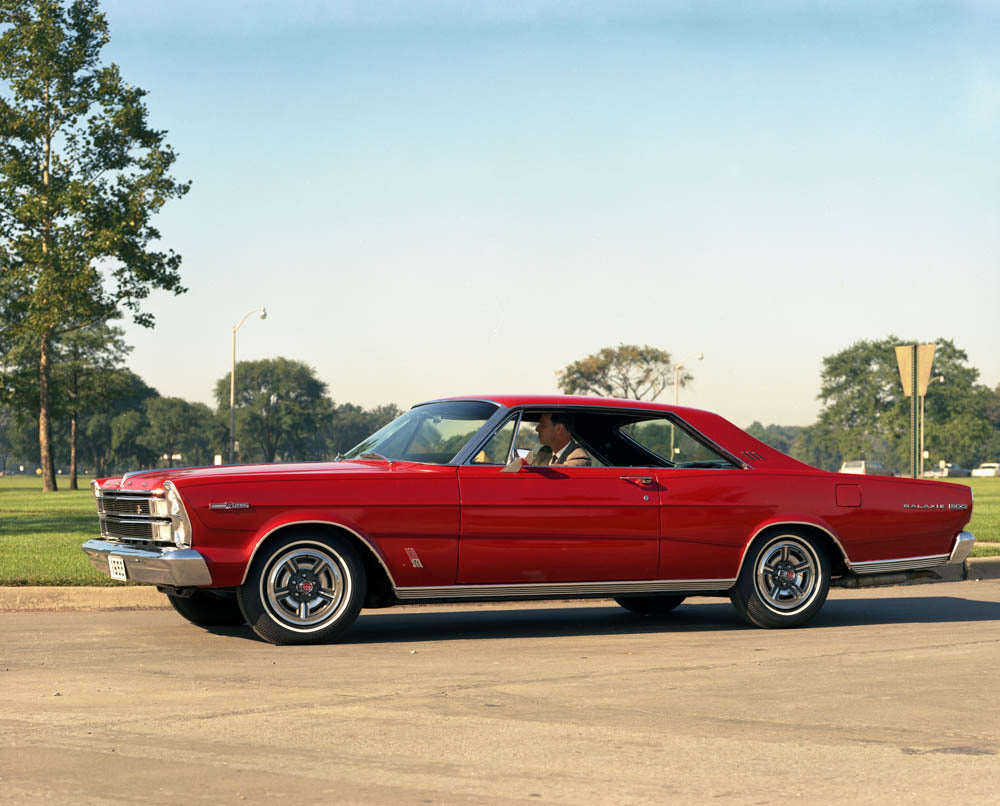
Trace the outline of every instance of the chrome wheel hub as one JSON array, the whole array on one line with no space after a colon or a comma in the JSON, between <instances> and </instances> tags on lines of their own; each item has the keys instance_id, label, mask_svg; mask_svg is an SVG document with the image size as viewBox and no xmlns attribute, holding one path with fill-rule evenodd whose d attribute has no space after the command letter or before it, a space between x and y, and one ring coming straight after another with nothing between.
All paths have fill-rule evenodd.
<instances>
[{"instance_id":1,"label":"chrome wheel hub","mask_svg":"<svg viewBox=\"0 0 1000 806\"><path fill-rule=\"evenodd\" d=\"M338 616L347 605L350 593L350 580L340 556L326 547L314 546L299 546L288 550L274 559L261 579L262 598L273 617L288 627L308 630L317 629Z\"/></svg>"},{"instance_id":2,"label":"chrome wheel hub","mask_svg":"<svg viewBox=\"0 0 1000 806\"><path fill-rule=\"evenodd\" d=\"M805 607L817 591L818 559L810 547L797 541L788 539L778 539L761 553L756 570L756 588L762 600L768 607L781 612L789 612Z\"/></svg>"}]
</instances>

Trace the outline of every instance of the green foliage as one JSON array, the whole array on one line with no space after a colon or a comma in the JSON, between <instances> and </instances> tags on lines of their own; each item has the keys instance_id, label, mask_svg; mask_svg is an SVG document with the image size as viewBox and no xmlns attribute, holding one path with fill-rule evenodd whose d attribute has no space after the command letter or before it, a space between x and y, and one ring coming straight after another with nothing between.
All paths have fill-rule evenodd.
<instances>
[{"instance_id":1,"label":"green foliage","mask_svg":"<svg viewBox=\"0 0 1000 806\"><path fill-rule=\"evenodd\" d=\"M745 429L751 436L762 441L781 452L790 455L796 440L805 428L794 426L769 425L765 427L758 420Z\"/></svg>"},{"instance_id":2,"label":"green foliage","mask_svg":"<svg viewBox=\"0 0 1000 806\"><path fill-rule=\"evenodd\" d=\"M844 459L867 459L879 461L898 472L908 468L910 400L903 396L894 349L897 345L911 343L891 335L881 341L861 341L823 360L820 397L824 404L815 435L819 447L831 456L838 455ZM925 445L933 465L940 459L971 466L990 458L995 451L999 423L989 418L994 394L978 382L978 370L967 365L968 356L949 339L938 339L932 375L944 375L944 383L931 383L925 401Z\"/></svg>"},{"instance_id":3,"label":"green foliage","mask_svg":"<svg viewBox=\"0 0 1000 806\"><path fill-rule=\"evenodd\" d=\"M669 352L646 345L642 346L621 344L616 347L609 347L570 364L562 370L557 372L559 389L566 394L591 394L601 396L653 401L668 387L673 385L673 369ZM686 369L678 374L678 383L682 388L692 381L693 377Z\"/></svg>"},{"instance_id":4,"label":"green foliage","mask_svg":"<svg viewBox=\"0 0 1000 806\"><path fill-rule=\"evenodd\" d=\"M158 466L174 467L173 455L180 455L182 463L187 466L212 464L215 454L224 455L228 431L224 423L209 407L201 403L191 403L176 397L151 397L144 403L145 424L135 438L140 446L146 447Z\"/></svg>"},{"instance_id":5,"label":"green foliage","mask_svg":"<svg viewBox=\"0 0 1000 806\"><path fill-rule=\"evenodd\" d=\"M972 519L966 529L974 534L977 542L973 547L972 557L1000 556L1000 478L992 477L990 478L965 478L947 479L946 482L964 484L971 487L974 498Z\"/></svg>"},{"instance_id":6,"label":"green foliage","mask_svg":"<svg viewBox=\"0 0 1000 806\"><path fill-rule=\"evenodd\" d=\"M328 454L335 455L344 453L403 413L395 404L379 406L371 410L365 410L357 405L346 403L338 406L334 409L328 428L329 441L327 450Z\"/></svg>"},{"instance_id":7,"label":"green foliage","mask_svg":"<svg viewBox=\"0 0 1000 806\"><path fill-rule=\"evenodd\" d=\"M177 156L164 141L165 133L148 127L145 92L124 82L116 65L101 66L99 53L109 39L106 18L99 12L97 0L0 0L0 90L0 241L4 254L4 295L22 315L19 323L37 334L65 323L107 319L124 303L139 324L152 324L151 316L139 312L139 303L153 287L180 292L179 256L150 249L160 236L150 221L166 202L187 192L188 184L176 182L168 173ZM111 261L105 269L113 287L105 289L98 261Z\"/></svg>"},{"instance_id":8,"label":"green foliage","mask_svg":"<svg viewBox=\"0 0 1000 806\"><path fill-rule=\"evenodd\" d=\"M325 396L327 385L315 377L314 369L301 362L280 358L237 363L236 372L236 436L241 445L241 459L252 454L262 461L322 458L326 452L326 429L316 427L330 420L334 404ZM218 380L215 392L219 415L228 417L230 378L228 374Z\"/></svg>"},{"instance_id":9,"label":"green foliage","mask_svg":"<svg viewBox=\"0 0 1000 806\"><path fill-rule=\"evenodd\" d=\"M47 489L55 489L50 440L50 402L58 399L49 386L51 367L59 363L53 345L66 333L110 319L124 306L139 325L152 326L153 316L141 311L141 301L155 288L181 293L178 254L156 250L160 234L151 221L167 201L184 195L190 186L173 180L169 172L176 158L163 133L148 126L144 91L124 82L116 65L100 64L101 49L108 41L108 25L95 0L0 0L0 343L8 350L38 351L39 439Z\"/></svg>"}]
</instances>

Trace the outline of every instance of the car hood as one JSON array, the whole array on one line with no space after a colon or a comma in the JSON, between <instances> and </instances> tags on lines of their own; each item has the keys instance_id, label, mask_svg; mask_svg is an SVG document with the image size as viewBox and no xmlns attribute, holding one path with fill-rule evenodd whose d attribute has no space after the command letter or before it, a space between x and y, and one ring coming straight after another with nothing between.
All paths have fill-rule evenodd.
<instances>
[{"instance_id":1,"label":"car hood","mask_svg":"<svg viewBox=\"0 0 1000 806\"><path fill-rule=\"evenodd\" d=\"M321 478L364 477L387 475L405 469L412 472L431 471L431 466L402 462L387 463L378 460L356 461L216 466L150 470L127 473L123 476L98 479L97 483L102 490L140 492L162 489L164 481L176 482L180 486L269 480L278 481L302 477Z\"/></svg>"}]
</instances>

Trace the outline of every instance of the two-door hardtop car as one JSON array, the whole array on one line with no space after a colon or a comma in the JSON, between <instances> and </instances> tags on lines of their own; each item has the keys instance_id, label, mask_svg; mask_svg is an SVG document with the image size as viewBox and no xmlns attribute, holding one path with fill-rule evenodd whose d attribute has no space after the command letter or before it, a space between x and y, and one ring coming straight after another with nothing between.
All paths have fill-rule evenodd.
<instances>
[{"instance_id":1,"label":"two-door hardtop car","mask_svg":"<svg viewBox=\"0 0 1000 806\"><path fill-rule=\"evenodd\" d=\"M754 438L718 415L696 409L634 401L583 397L502 395L438 400L413 407L334 462L213 467L147 471L94 481L102 536L83 545L96 567L116 579L155 584L183 616L202 626L247 622L262 638L278 644L329 641L347 630L362 608L402 603L609 597L638 614L664 614L690 595L727 595L747 621L762 628L802 625L819 611L832 584L848 587L889 584L936 573L930 569L965 560L975 538L963 530L972 512L970 487L941 482L830 473L802 464ZM532 464L545 452L538 435L556 420L573 436L574 464Z\"/></svg>"}]
</instances>

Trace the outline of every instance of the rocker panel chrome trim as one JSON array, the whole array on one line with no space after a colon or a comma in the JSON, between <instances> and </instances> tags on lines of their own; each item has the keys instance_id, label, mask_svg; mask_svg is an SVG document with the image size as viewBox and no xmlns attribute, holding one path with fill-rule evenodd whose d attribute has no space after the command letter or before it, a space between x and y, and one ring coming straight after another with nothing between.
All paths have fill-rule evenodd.
<instances>
[{"instance_id":1,"label":"rocker panel chrome trim","mask_svg":"<svg viewBox=\"0 0 1000 806\"><path fill-rule=\"evenodd\" d=\"M695 579L689 580L655 580L633 581L534 583L406 587L395 588L396 595L401 602L417 600L483 599L509 599L527 597L549 598L625 594L643 594L714 591L723 591L735 585L736 579Z\"/></svg>"},{"instance_id":2,"label":"rocker panel chrome trim","mask_svg":"<svg viewBox=\"0 0 1000 806\"><path fill-rule=\"evenodd\" d=\"M862 575L905 570L928 568L948 564L948 554L930 556L903 558L892 560L870 561L849 564L849 568L854 574Z\"/></svg>"}]
</instances>

